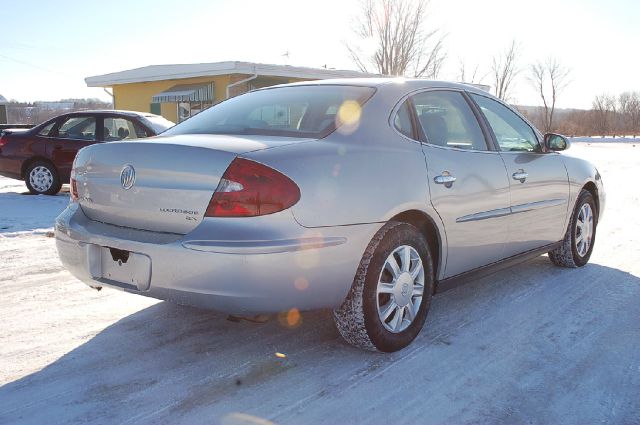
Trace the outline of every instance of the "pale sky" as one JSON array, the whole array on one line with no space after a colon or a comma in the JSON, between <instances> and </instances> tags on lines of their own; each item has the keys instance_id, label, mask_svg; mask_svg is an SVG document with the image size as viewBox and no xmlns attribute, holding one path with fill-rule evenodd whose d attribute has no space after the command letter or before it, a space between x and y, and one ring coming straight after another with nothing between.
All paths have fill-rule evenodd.
<instances>
[{"instance_id":1,"label":"pale sky","mask_svg":"<svg viewBox=\"0 0 640 425\"><path fill-rule=\"evenodd\" d=\"M10 99L27 101L82 97L109 98L100 88L86 88L85 77L154 64L211 62L235 60L317 67L325 65L340 69L356 69L345 49L344 42L353 38L350 24L360 8L358 0L271 0L267 1L221 0L66 1L0 0L2 15L0 43L0 94ZM524 77L529 63L553 55L572 70L571 83L560 98L559 106L589 108L594 96L601 93L617 94L626 90L640 90L640 56L636 53L640 42L640 2L632 0L539 0L526 2L510 0L432 0L428 24L446 34L445 45L448 57L439 79L457 81L460 60L465 61L468 72L479 64L479 74L488 76L481 82L492 84L488 73L491 56L507 47L513 38L519 41L521 74L516 83L513 98L515 103L532 105L541 103Z\"/></svg>"}]
</instances>

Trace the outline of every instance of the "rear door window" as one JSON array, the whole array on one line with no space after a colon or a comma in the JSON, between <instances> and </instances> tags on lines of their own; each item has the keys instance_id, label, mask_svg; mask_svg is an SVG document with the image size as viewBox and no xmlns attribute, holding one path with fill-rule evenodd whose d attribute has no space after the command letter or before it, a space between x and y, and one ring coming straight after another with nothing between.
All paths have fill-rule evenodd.
<instances>
[{"instance_id":1,"label":"rear door window","mask_svg":"<svg viewBox=\"0 0 640 425\"><path fill-rule=\"evenodd\" d=\"M52 130L56 123L56 121L54 121L52 122L41 129L38 133L38 135L46 137L50 136Z\"/></svg>"},{"instance_id":2,"label":"rear door window","mask_svg":"<svg viewBox=\"0 0 640 425\"><path fill-rule=\"evenodd\" d=\"M416 139L414 132L411 116L410 105L409 100L406 100L398 110L395 116L394 121L394 126L399 132L407 137L412 139Z\"/></svg>"},{"instance_id":3,"label":"rear door window","mask_svg":"<svg viewBox=\"0 0 640 425\"><path fill-rule=\"evenodd\" d=\"M488 150L486 140L479 124L471 108L461 93L453 91L427 91L413 96L412 98L418 122L425 134L427 143L438 146L469 150L484 151Z\"/></svg>"}]
</instances>

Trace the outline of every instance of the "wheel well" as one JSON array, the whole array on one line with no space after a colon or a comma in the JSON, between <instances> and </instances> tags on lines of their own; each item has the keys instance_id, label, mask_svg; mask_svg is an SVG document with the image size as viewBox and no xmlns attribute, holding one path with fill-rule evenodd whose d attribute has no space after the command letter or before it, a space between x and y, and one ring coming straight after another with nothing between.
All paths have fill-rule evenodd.
<instances>
[{"instance_id":1,"label":"wheel well","mask_svg":"<svg viewBox=\"0 0 640 425\"><path fill-rule=\"evenodd\" d=\"M442 243L441 242L441 238L437 228L433 221L428 215L421 211L415 210L409 210L392 217L390 221L397 221L411 224L418 228L425 237L434 260L434 268L435 278L437 279L439 269Z\"/></svg>"},{"instance_id":2,"label":"wheel well","mask_svg":"<svg viewBox=\"0 0 640 425\"><path fill-rule=\"evenodd\" d=\"M594 199L596 206L596 217L600 216L599 215L600 207L599 202L598 191L596 186L594 182L589 182L582 188L585 190L589 191L592 195Z\"/></svg>"},{"instance_id":3,"label":"wheel well","mask_svg":"<svg viewBox=\"0 0 640 425\"><path fill-rule=\"evenodd\" d=\"M40 157L36 156L32 157L27 160L23 162L21 169L21 176L24 180L26 177L26 172L30 165L36 162L40 161L48 163L55 167L55 164L52 163L52 161L44 157Z\"/></svg>"}]
</instances>

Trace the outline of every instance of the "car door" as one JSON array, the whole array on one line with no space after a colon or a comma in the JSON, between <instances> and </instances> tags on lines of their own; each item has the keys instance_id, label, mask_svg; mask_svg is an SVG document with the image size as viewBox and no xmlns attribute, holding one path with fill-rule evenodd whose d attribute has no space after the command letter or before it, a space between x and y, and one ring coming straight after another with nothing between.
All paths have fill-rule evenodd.
<instances>
[{"instance_id":1,"label":"car door","mask_svg":"<svg viewBox=\"0 0 640 425\"><path fill-rule=\"evenodd\" d=\"M92 115L71 115L59 121L58 125L49 136L46 148L47 155L52 159L58 171L63 182L66 183L69 177L72 165L78 150L86 146L96 143L98 140L97 135L98 119Z\"/></svg>"},{"instance_id":2,"label":"car door","mask_svg":"<svg viewBox=\"0 0 640 425\"><path fill-rule=\"evenodd\" d=\"M419 130L426 161L431 203L442 219L445 229L448 249L444 277L450 277L499 260L504 257L504 247L508 236L509 185L504 164L498 152L491 151L486 132L482 129L466 95L461 91L441 90L430 90L413 95L410 100Z\"/></svg>"},{"instance_id":3,"label":"car door","mask_svg":"<svg viewBox=\"0 0 640 425\"><path fill-rule=\"evenodd\" d=\"M545 152L535 131L526 121L508 107L493 99L472 93L471 97L479 107L493 133L493 137L506 166L509 178L511 199L510 205L512 214L509 218L509 242L506 248L506 254L510 256L544 246L561 240L565 232L564 225L568 210L569 188L568 175L560 154L556 152Z\"/></svg>"}]
</instances>

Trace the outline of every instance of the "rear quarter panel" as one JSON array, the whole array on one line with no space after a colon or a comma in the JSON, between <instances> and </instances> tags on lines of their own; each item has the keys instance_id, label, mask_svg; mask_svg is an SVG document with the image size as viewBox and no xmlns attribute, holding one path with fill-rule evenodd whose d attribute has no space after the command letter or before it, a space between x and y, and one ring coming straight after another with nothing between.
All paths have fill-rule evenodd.
<instances>
[{"instance_id":1,"label":"rear quarter panel","mask_svg":"<svg viewBox=\"0 0 640 425\"><path fill-rule=\"evenodd\" d=\"M3 173L11 175L16 178L22 178L22 167L25 161L31 158L36 157L46 158L46 152L43 140L39 137L28 134L9 134L4 136L10 140L0 150L0 169Z\"/></svg>"},{"instance_id":2,"label":"rear quarter panel","mask_svg":"<svg viewBox=\"0 0 640 425\"><path fill-rule=\"evenodd\" d=\"M279 149L273 149L242 155L264 163L286 174L301 188L301 199L292 209L295 219L305 227L335 226L386 221L398 213L412 209L425 210L429 197L424 157L419 145L408 142L399 142L405 146L371 148L358 140L344 141L325 140L300 144Z\"/></svg>"}]
</instances>

